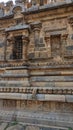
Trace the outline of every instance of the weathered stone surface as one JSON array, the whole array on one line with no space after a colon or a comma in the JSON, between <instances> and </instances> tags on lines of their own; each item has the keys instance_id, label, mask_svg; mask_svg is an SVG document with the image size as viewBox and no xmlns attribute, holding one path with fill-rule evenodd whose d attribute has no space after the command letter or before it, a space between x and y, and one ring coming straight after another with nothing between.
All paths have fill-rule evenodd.
<instances>
[{"instance_id":1,"label":"weathered stone surface","mask_svg":"<svg viewBox=\"0 0 73 130\"><path fill-rule=\"evenodd\" d=\"M4 130L6 128L7 124L8 123L1 123L0 126L0 130Z\"/></svg>"},{"instance_id":2,"label":"weathered stone surface","mask_svg":"<svg viewBox=\"0 0 73 130\"><path fill-rule=\"evenodd\" d=\"M56 101L65 102L65 96L63 95L45 95L45 100L48 101L46 100L51 101Z\"/></svg>"},{"instance_id":3,"label":"weathered stone surface","mask_svg":"<svg viewBox=\"0 0 73 130\"><path fill-rule=\"evenodd\" d=\"M7 126L5 124L1 124L1 130L4 129L5 125L8 130L14 129L27 130L58 130L69 129L71 126L73 129L73 15L72 17L73 11L73 0L34 0L30 1L26 0L25 1L21 0L16 0L16 4L14 6L12 2L7 2L6 5L0 2L0 120L5 121L12 122L12 120L16 120L16 123L21 122L26 123L24 128L19 124L15 124L15 126L10 126L12 125ZM54 127L49 127L52 126Z\"/></svg>"},{"instance_id":4,"label":"weathered stone surface","mask_svg":"<svg viewBox=\"0 0 73 130\"><path fill-rule=\"evenodd\" d=\"M23 126L17 125L9 127L8 126L7 130L24 130Z\"/></svg>"}]
</instances>

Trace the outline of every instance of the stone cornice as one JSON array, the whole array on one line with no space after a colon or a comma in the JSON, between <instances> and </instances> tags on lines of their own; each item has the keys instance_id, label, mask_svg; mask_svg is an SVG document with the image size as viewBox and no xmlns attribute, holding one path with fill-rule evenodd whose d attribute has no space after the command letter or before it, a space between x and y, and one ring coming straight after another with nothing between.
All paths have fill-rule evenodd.
<instances>
[{"instance_id":1,"label":"stone cornice","mask_svg":"<svg viewBox=\"0 0 73 130\"><path fill-rule=\"evenodd\" d=\"M28 26L30 25L22 24L24 25L19 25L13 26L9 28L6 28L5 31L8 32L12 31L21 30L28 29L28 31L30 27Z\"/></svg>"},{"instance_id":2,"label":"stone cornice","mask_svg":"<svg viewBox=\"0 0 73 130\"><path fill-rule=\"evenodd\" d=\"M67 2L69 1L65 2L67 1L63 2L58 2L50 4L46 4L42 6L33 6L29 8L27 8L21 11L21 13L25 15L30 14L42 12L50 10L54 10L55 9L68 7L73 5L73 1L69 0L71 1ZM8 19L13 17L14 16L13 12L12 15L10 12L10 14L0 17L0 19ZM14 5L13 7L15 7Z\"/></svg>"},{"instance_id":3,"label":"stone cornice","mask_svg":"<svg viewBox=\"0 0 73 130\"><path fill-rule=\"evenodd\" d=\"M14 14L8 14L10 15L5 15L2 17L0 17L0 20L13 18L14 16Z\"/></svg>"},{"instance_id":4,"label":"stone cornice","mask_svg":"<svg viewBox=\"0 0 73 130\"><path fill-rule=\"evenodd\" d=\"M42 28L42 24L39 20L38 22L33 23L30 25L32 30L37 31L35 30L40 31L41 26Z\"/></svg>"},{"instance_id":5,"label":"stone cornice","mask_svg":"<svg viewBox=\"0 0 73 130\"><path fill-rule=\"evenodd\" d=\"M73 5L73 1L65 2L67 1L63 2L59 2L61 3L57 2L52 4L48 4L41 6L38 7L38 5L36 9L36 6L29 8L25 9L27 10L23 12L22 13L26 15L26 14L30 14L42 12L50 10L59 9L57 8L62 8L63 7L64 8L70 6L72 6Z\"/></svg>"}]
</instances>

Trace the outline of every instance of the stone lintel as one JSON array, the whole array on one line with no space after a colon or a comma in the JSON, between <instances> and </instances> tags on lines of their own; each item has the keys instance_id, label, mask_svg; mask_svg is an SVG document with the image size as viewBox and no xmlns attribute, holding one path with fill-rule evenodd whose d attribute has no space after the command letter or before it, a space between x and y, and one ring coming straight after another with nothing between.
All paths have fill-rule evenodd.
<instances>
[{"instance_id":1,"label":"stone lintel","mask_svg":"<svg viewBox=\"0 0 73 130\"><path fill-rule=\"evenodd\" d=\"M28 29L28 31L30 27L28 27L30 26L25 24L23 25L18 25L8 28L5 29L6 32L16 31L17 30L21 30Z\"/></svg>"}]
</instances>

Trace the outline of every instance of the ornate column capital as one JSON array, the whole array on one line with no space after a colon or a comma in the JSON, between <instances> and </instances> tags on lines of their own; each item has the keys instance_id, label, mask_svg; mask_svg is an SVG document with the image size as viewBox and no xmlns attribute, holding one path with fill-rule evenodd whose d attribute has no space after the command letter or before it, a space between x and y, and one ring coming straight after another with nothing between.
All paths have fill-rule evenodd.
<instances>
[{"instance_id":1,"label":"ornate column capital","mask_svg":"<svg viewBox=\"0 0 73 130\"><path fill-rule=\"evenodd\" d=\"M31 29L34 31L40 31L40 30L42 27L42 23L40 22L36 22L31 24Z\"/></svg>"}]
</instances>

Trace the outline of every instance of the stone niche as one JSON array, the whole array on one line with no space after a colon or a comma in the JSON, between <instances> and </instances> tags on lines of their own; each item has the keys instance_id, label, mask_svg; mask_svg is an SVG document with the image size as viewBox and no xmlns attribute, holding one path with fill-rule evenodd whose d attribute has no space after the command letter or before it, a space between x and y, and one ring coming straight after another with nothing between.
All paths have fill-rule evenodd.
<instances>
[{"instance_id":1,"label":"stone niche","mask_svg":"<svg viewBox=\"0 0 73 130\"><path fill-rule=\"evenodd\" d=\"M7 33L8 33L7 38L6 54L6 60L9 60L7 61L12 60L23 60L21 59L26 60L27 58L27 48L29 41L29 37L28 39L29 33L28 28L30 27L25 28L27 29L21 30L17 30L19 31L15 30L16 27L13 28L9 28L12 30L8 30ZM21 26L20 26L21 29L23 27ZM19 25L17 26L19 29Z\"/></svg>"}]
</instances>

